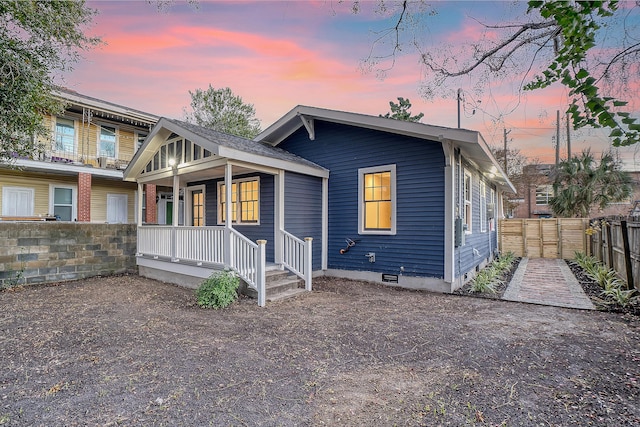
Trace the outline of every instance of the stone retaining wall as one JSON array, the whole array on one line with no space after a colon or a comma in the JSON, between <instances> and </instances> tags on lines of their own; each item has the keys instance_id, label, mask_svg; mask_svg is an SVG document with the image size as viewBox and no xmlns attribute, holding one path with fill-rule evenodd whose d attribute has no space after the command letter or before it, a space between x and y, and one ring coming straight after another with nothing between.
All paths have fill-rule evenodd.
<instances>
[{"instance_id":1,"label":"stone retaining wall","mask_svg":"<svg viewBox=\"0 0 640 427\"><path fill-rule=\"evenodd\" d=\"M80 279L93 276L136 272L136 224L105 224L50 222L0 222L0 288L21 284L47 283Z\"/></svg>"}]
</instances>

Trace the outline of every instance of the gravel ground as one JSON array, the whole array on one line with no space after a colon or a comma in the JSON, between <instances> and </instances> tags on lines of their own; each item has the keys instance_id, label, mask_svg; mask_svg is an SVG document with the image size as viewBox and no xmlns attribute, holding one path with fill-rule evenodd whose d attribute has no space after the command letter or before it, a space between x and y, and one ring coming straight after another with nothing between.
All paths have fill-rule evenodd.
<instances>
[{"instance_id":1,"label":"gravel ground","mask_svg":"<svg viewBox=\"0 0 640 427\"><path fill-rule=\"evenodd\" d=\"M260 309L252 299L242 299L224 311L198 309L193 291L134 276L120 276L65 283L57 286L20 288L0 292L0 350L3 362L0 374L0 425L7 426L429 426L441 425L516 426L640 426L640 320L627 314L576 310L397 289L362 282L323 278L315 280L314 292Z\"/></svg>"}]
</instances>

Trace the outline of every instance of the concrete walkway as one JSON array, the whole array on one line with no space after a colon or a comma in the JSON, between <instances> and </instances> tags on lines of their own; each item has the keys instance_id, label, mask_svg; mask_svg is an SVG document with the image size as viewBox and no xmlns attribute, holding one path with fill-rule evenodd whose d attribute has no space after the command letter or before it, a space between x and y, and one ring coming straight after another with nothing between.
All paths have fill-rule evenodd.
<instances>
[{"instance_id":1,"label":"concrete walkway","mask_svg":"<svg viewBox=\"0 0 640 427\"><path fill-rule=\"evenodd\" d=\"M508 300L562 307L595 310L594 306L585 293L565 261L561 259L523 258L520 263L502 299Z\"/></svg>"}]
</instances>

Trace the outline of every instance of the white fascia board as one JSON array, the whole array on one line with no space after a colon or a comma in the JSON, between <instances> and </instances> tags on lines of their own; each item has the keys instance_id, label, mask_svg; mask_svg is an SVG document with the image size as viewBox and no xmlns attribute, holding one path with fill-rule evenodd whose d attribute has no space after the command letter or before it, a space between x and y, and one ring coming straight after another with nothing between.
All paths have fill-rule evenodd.
<instances>
[{"instance_id":1,"label":"white fascia board","mask_svg":"<svg viewBox=\"0 0 640 427\"><path fill-rule=\"evenodd\" d=\"M325 169L321 169L296 163L292 161L283 160L245 152L226 147L219 147L221 157L225 157L232 160L236 160L248 163L270 167L276 169L280 169L312 176L321 177L329 177L329 171Z\"/></svg>"},{"instance_id":2,"label":"white fascia board","mask_svg":"<svg viewBox=\"0 0 640 427\"><path fill-rule=\"evenodd\" d=\"M97 177L101 177L111 179L123 180L123 173L121 170L113 169L106 169L96 168L78 165L74 165L62 163L54 163L22 159L17 159L14 164L23 169L29 171L39 171L49 173L72 175L77 175L80 173L87 173Z\"/></svg>"}]
</instances>

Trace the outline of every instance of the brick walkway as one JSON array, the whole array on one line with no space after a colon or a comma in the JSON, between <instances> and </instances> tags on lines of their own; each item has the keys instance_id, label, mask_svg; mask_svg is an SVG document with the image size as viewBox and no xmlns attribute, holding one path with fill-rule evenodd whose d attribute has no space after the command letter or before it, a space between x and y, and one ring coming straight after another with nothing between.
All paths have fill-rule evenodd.
<instances>
[{"instance_id":1,"label":"brick walkway","mask_svg":"<svg viewBox=\"0 0 640 427\"><path fill-rule=\"evenodd\" d=\"M594 310L593 304L583 291L579 283L563 259L523 258L502 298L507 300L570 308Z\"/></svg>"}]
</instances>

